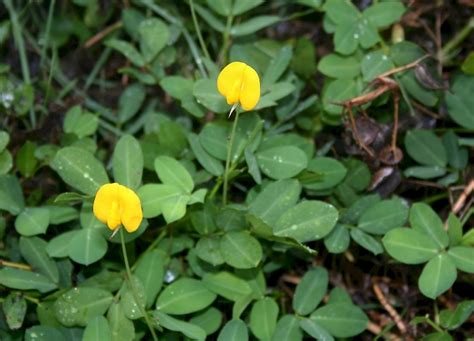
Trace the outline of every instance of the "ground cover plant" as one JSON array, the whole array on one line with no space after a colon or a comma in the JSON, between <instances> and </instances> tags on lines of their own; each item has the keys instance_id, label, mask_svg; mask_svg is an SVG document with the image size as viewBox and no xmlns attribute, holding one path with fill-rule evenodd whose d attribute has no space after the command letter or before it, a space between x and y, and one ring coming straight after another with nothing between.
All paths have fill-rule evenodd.
<instances>
[{"instance_id":1,"label":"ground cover plant","mask_svg":"<svg viewBox=\"0 0 474 341\"><path fill-rule=\"evenodd\" d=\"M0 9L0 340L296 340L310 339L465 340L473 337L474 232L472 228L474 119L473 1L223 0L123 0L20 1L3 0Z\"/></svg>"}]
</instances>

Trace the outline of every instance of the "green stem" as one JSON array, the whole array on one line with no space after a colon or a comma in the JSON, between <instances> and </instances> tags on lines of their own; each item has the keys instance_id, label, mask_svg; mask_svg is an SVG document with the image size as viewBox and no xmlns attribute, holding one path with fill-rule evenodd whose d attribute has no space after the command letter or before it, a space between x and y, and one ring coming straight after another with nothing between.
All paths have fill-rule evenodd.
<instances>
[{"instance_id":1,"label":"green stem","mask_svg":"<svg viewBox=\"0 0 474 341\"><path fill-rule=\"evenodd\" d=\"M45 31L43 41L43 46L41 52L40 66L41 65L43 65L44 61L44 59L49 42L51 27L54 11L55 4L56 0L51 0L48 12L48 14Z\"/></svg>"},{"instance_id":2,"label":"green stem","mask_svg":"<svg viewBox=\"0 0 474 341\"><path fill-rule=\"evenodd\" d=\"M220 60L223 66L227 63L227 51L230 41L230 31L232 27L233 20L234 18L232 14L227 17L227 21L225 29L223 33L223 41L222 48L220 52L219 60Z\"/></svg>"},{"instance_id":3,"label":"green stem","mask_svg":"<svg viewBox=\"0 0 474 341\"><path fill-rule=\"evenodd\" d=\"M189 4L190 4L191 13L193 22L194 24L198 39L204 54L207 59L211 60L211 58L204 41L202 35L200 27L195 13L194 6L194 1L190 0Z\"/></svg>"},{"instance_id":4,"label":"green stem","mask_svg":"<svg viewBox=\"0 0 474 341\"><path fill-rule=\"evenodd\" d=\"M142 315L143 315L151 333L154 341L158 341L157 337L149 317L145 309L142 307L138 298L139 297L136 291L135 285L133 283L133 279L131 271L129 264L126 248L125 244L123 228L120 226L120 236L123 256L127 274L129 284L135 301Z\"/></svg>"},{"instance_id":5,"label":"green stem","mask_svg":"<svg viewBox=\"0 0 474 341\"><path fill-rule=\"evenodd\" d=\"M468 37L471 31L474 27L474 17L471 17L468 22L449 42L445 44L441 51L442 59L442 63L445 64L451 59L450 53L451 53L453 49L454 49Z\"/></svg>"},{"instance_id":6,"label":"green stem","mask_svg":"<svg viewBox=\"0 0 474 341\"><path fill-rule=\"evenodd\" d=\"M31 84L31 79L29 69L29 65L26 53L24 39L23 40L22 28L19 22L17 14L12 4L11 0L5 0L4 3L8 10L12 26L13 34L16 45L18 50L22 72L23 78L25 83L29 85ZM31 127L34 129L36 125L36 116L35 112L32 107L30 110L30 117Z\"/></svg>"},{"instance_id":7,"label":"green stem","mask_svg":"<svg viewBox=\"0 0 474 341\"><path fill-rule=\"evenodd\" d=\"M239 117L239 112L240 111L236 110L236 116L234 121L230 138L227 148L227 154L225 168L224 176L223 197L223 205L227 205L228 180L229 176L229 166L230 166L232 150L235 136L236 129ZM234 110L234 106L231 110L231 112Z\"/></svg>"},{"instance_id":8,"label":"green stem","mask_svg":"<svg viewBox=\"0 0 474 341\"><path fill-rule=\"evenodd\" d=\"M167 233L167 227L166 225L158 236L148 247L140 256L136 262L132 265L131 269L134 270L135 270L139 263L140 259L146 255L149 252L155 248L166 235Z\"/></svg>"}]
</instances>

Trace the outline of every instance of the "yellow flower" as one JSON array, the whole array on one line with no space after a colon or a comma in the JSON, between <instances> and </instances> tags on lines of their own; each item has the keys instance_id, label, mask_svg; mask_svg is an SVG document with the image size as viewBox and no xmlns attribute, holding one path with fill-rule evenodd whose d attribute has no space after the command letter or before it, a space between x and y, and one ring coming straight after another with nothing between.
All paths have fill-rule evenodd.
<instances>
[{"instance_id":1,"label":"yellow flower","mask_svg":"<svg viewBox=\"0 0 474 341\"><path fill-rule=\"evenodd\" d=\"M217 87L219 92L225 97L229 105L235 105L239 103L245 111L251 110L256 106L260 98L260 80L258 74L253 68L242 62L232 62L225 67L220 73L217 79Z\"/></svg>"},{"instance_id":2,"label":"yellow flower","mask_svg":"<svg viewBox=\"0 0 474 341\"><path fill-rule=\"evenodd\" d=\"M107 225L109 229L114 230L122 224L129 233L133 232L137 230L143 218L143 216L140 199L134 191L124 186L116 183L102 185L97 192L94 200L93 211L96 218Z\"/></svg>"}]
</instances>

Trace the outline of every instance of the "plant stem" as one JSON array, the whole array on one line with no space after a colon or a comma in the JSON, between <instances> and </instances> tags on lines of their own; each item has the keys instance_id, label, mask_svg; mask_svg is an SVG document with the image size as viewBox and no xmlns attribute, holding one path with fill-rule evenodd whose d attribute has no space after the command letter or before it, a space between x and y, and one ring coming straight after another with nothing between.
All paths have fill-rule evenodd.
<instances>
[{"instance_id":1,"label":"plant stem","mask_svg":"<svg viewBox=\"0 0 474 341\"><path fill-rule=\"evenodd\" d=\"M466 25L447 43L445 45L442 49L441 52L442 59L442 63L445 64L452 58L451 53L453 49L454 49L468 37L471 31L474 27L474 17L471 17Z\"/></svg>"},{"instance_id":2,"label":"plant stem","mask_svg":"<svg viewBox=\"0 0 474 341\"><path fill-rule=\"evenodd\" d=\"M48 14L45 31L43 39L43 45L41 50L40 65L43 65L44 61L44 59L49 42L51 27L54 11L55 4L56 0L51 0L48 12Z\"/></svg>"},{"instance_id":3,"label":"plant stem","mask_svg":"<svg viewBox=\"0 0 474 341\"><path fill-rule=\"evenodd\" d=\"M233 20L234 18L232 14L231 14L227 17L227 21L224 33L223 34L223 39L222 50L221 48L219 59L222 65L225 65L227 62L227 51L229 44L230 31L232 27Z\"/></svg>"},{"instance_id":4,"label":"plant stem","mask_svg":"<svg viewBox=\"0 0 474 341\"><path fill-rule=\"evenodd\" d=\"M14 8L11 0L5 0L4 3L8 10L11 22L13 33L14 39L18 50L22 72L24 82L28 85L31 85L31 80L28 61L25 48L25 43L23 38L22 29L18 19L18 16ZM35 129L36 123L36 116L35 112L33 108L30 108L30 118L31 128Z\"/></svg>"},{"instance_id":5,"label":"plant stem","mask_svg":"<svg viewBox=\"0 0 474 341\"><path fill-rule=\"evenodd\" d=\"M191 11L192 19L194 24L198 39L204 54L207 59L211 60L210 55L208 51L202 36L201 30L195 13L194 6L194 2L195 1L191 0L189 2Z\"/></svg>"},{"instance_id":6,"label":"plant stem","mask_svg":"<svg viewBox=\"0 0 474 341\"><path fill-rule=\"evenodd\" d=\"M223 205L227 205L228 180L230 171L229 170L230 162L235 135L237 125L239 117L239 112L240 111L236 110L236 116L233 125L231 133L229 142L227 146L227 154L225 168L224 176L223 197ZM231 110L231 113L234 109L234 106Z\"/></svg>"},{"instance_id":7,"label":"plant stem","mask_svg":"<svg viewBox=\"0 0 474 341\"><path fill-rule=\"evenodd\" d=\"M133 296L136 304L142 314L143 315L151 333L154 341L158 341L158 339L155 332L149 317L145 309L141 305L139 301L137 292L133 282L133 278L129 264L126 248L125 244L123 228L120 226L120 235L122 251L128 279L128 283L132 291Z\"/></svg>"}]
</instances>

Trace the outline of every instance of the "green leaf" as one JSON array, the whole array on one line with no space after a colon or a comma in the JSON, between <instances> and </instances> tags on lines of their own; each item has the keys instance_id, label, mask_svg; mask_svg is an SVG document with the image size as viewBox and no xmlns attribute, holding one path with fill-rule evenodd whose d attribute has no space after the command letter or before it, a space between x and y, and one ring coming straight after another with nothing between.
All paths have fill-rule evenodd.
<instances>
[{"instance_id":1,"label":"green leaf","mask_svg":"<svg viewBox=\"0 0 474 341\"><path fill-rule=\"evenodd\" d=\"M355 97L359 94L359 86L356 80L352 79L337 79L326 82L324 87L322 95L323 107L325 111L331 114L342 114L342 106L334 103L341 103L345 100Z\"/></svg>"},{"instance_id":2,"label":"green leaf","mask_svg":"<svg viewBox=\"0 0 474 341\"><path fill-rule=\"evenodd\" d=\"M13 215L18 215L24 208L24 199L21 186L18 180L15 176L11 175L0 175L0 209L5 210L9 212Z\"/></svg>"},{"instance_id":3,"label":"green leaf","mask_svg":"<svg viewBox=\"0 0 474 341\"><path fill-rule=\"evenodd\" d=\"M306 272L301 280L296 287L292 302L293 308L299 315L306 315L313 311L319 304L326 293L328 286L328 274L327 270L321 267L317 267Z\"/></svg>"},{"instance_id":4,"label":"green leaf","mask_svg":"<svg viewBox=\"0 0 474 341\"><path fill-rule=\"evenodd\" d=\"M167 223L179 220L186 214L186 206L190 199L189 195L184 193L180 188L170 185L152 184L148 184L139 188L137 193L141 200L144 217L149 218L154 217L162 213Z\"/></svg>"},{"instance_id":5,"label":"green leaf","mask_svg":"<svg viewBox=\"0 0 474 341\"><path fill-rule=\"evenodd\" d=\"M449 238L447 233L444 229L443 223L439 217L433 209L428 205L424 203L416 203L412 205L410 211L409 220L411 225L413 229L417 230L428 236L441 248L447 247L449 243Z\"/></svg>"},{"instance_id":6,"label":"green leaf","mask_svg":"<svg viewBox=\"0 0 474 341\"><path fill-rule=\"evenodd\" d=\"M466 74L471 75L473 75L474 73L474 51L471 51L465 59L461 66L462 71Z\"/></svg>"},{"instance_id":7,"label":"green leaf","mask_svg":"<svg viewBox=\"0 0 474 341\"><path fill-rule=\"evenodd\" d=\"M191 79L187 79L180 76L168 76L160 79L160 85L167 94L174 98L182 101L184 100L188 100L193 98L193 89L194 83Z\"/></svg>"},{"instance_id":8,"label":"green leaf","mask_svg":"<svg viewBox=\"0 0 474 341\"><path fill-rule=\"evenodd\" d=\"M437 104L439 99L437 93L422 86L416 78L414 72L415 71L410 70L401 75L402 76L397 77L402 86L406 91L410 95L416 100L427 106L432 107Z\"/></svg>"},{"instance_id":9,"label":"green leaf","mask_svg":"<svg viewBox=\"0 0 474 341\"><path fill-rule=\"evenodd\" d=\"M399 198L394 198L389 200L385 200L378 203L366 210L361 216L358 223L358 228L366 232L373 234L384 234L396 227L399 227L404 225L408 217L408 208L404 202Z\"/></svg>"},{"instance_id":10,"label":"green leaf","mask_svg":"<svg viewBox=\"0 0 474 341\"><path fill-rule=\"evenodd\" d=\"M213 175L218 176L222 175L224 171L224 168L221 162L210 155L204 150L201 144L197 135L192 133L188 135L188 140L192 150L197 159L203 168Z\"/></svg>"},{"instance_id":11,"label":"green leaf","mask_svg":"<svg viewBox=\"0 0 474 341\"><path fill-rule=\"evenodd\" d=\"M57 236L50 240L46 248L46 251L50 257L56 257L61 258L69 256L69 248L70 242L79 230L73 230L61 234Z\"/></svg>"},{"instance_id":12,"label":"green leaf","mask_svg":"<svg viewBox=\"0 0 474 341\"><path fill-rule=\"evenodd\" d=\"M274 341L302 341L303 337L301 330L299 327L299 321L297 317L293 315L284 315L277 323L274 333L271 340Z\"/></svg>"},{"instance_id":13,"label":"green leaf","mask_svg":"<svg viewBox=\"0 0 474 341\"><path fill-rule=\"evenodd\" d=\"M212 237L201 237L195 246L196 250L196 255L201 259L215 266L220 265L224 263L224 259L220 247L220 240Z\"/></svg>"},{"instance_id":14,"label":"green leaf","mask_svg":"<svg viewBox=\"0 0 474 341\"><path fill-rule=\"evenodd\" d=\"M467 320L471 315L474 311L474 300L467 300L459 303L456 307L454 311L447 309L442 310L439 315L440 322L441 326L450 330L453 330L457 328Z\"/></svg>"},{"instance_id":15,"label":"green leaf","mask_svg":"<svg viewBox=\"0 0 474 341\"><path fill-rule=\"evenodd\" d=\"M195 230L201 235L206 235L214 232L217 228L216 224L214 220L214 214L213 207L209 205L205 205L203 210L199 211L195 211L191 213L191 222ZM220 227L222 228L222 224Z\"/></svg>"},{"instance_id":16,"label":"green leaf","mask_svg":"<svg viewBox=\"0 0 474 341\"><path fill-rule=\"evenodd\" d=\"M15 330L21 328L27 309L27 305L26 301L23 297L16 293L10 293L5 299L2 304L5 319L10 329Z\"/></svg>"},{"instance_id":17,"label":"green leaf","mask_svg":"<svg viewBox=\"0 0 474 341\"><path fill-rule=\"evenodd\" d=\"M384 246L387 252L394 258L402 263L411 264L418 264L423 263L434 257L438 252L438 247L436 243L419 231L407 228L395 228L387 233L382 240Z\"/></svg>"},{"instance_id":18,"label":"green leaf","mask_svg":"<svg viewBox=\"0 0 474 341\"><path fill-rule=\"evenodd\" d=\"M17 232L24 236L31 236L46 233L50 220L50 212L47 208L43 207L35 207L33 208L25 208L17 217L15 221L15 228Z\"/></svg>"},{"instance_id":19,"label":"green leaf","mask_svg":"<svg viewBox=\"0 0 474 341\"><path fill-rule=\"evenodd\" d=\"M68 253L70 258L77 263L85 265L89 265L101 259L107 251L108 245L100 230L92 228L84 228L76 232L69 243L69 249Z\"/></svg>"},{"instance_id":20,"label":"green leaf","mask_svg":"<svg viewBox=\"0 0 474 341\"><path fill-rule=\"evenodd\" d=\"M59 279L59 273L58 268L56 264L48 255L46 251L47 242L37 237L20 237L19 245L21 254L24 259L31 265L34 270L42 274L48 278L54 283L58 283Z\"/></svg>"},{"instance_id":21,"label":"green leaf","mask_svg":"<svg viewBox=\"0 0 474 341\"><path fill-rule=\"evenodd\" d=\"M248 211L258 217L266 223L273 226L276 222L283 212L294 206L298 200L301 191L301 187L298 181L289 179L287 180L281 180L271 183L264 188L251 203Z\"/></svg>"},{"instance_id":22,"label":"green leaf","mask_svg":"<svg viewBox=\"0 0 474 341\"><path fill-rule=\"evenodd\" d=\"M27 341L65 341L67 340L63 332L59 329L51 326L45 325L37 325L29 328L25 331L25 336L24 340Z\"/></svg>"},{"instance_id":23,"label":"green leaf","mask_svg":"<svg viewBox=\"0 0 474 341\"><path fill-rule=\"evenodd\" d=\"M89 319L93 317L99 316L105 313L112 302L113 298L109 292L98 288L92 288L83 287L79 288L74 288L63 293L54 303L54 313L59 322L68 327L75 326L86 326Z\"/></svg>"},{"instance_id":24,"label":"green leaf","mask_svg":"<svg viewBox=\"0 0 474 341\"><path fill-rule=\"evenodd\" d=\"M351 337L359 334L367 328L368 323L368 319L364 312L358 307L354 305L345 303L335 303L331 304L328 304L318 309L310 315L310 319L314 321L329 332L333 336L339 338Z\"/></svg>"},{"instance_id":25,"label":"green leaf","mask_svg":"<svg viewBox=\"0 0 474 341\"><path fill-rule=\"evenodd\" d=\"M115 303L114 301L110 307L107 314L107 317L112 335L112 341L130 341L134 340L135 336L135 330L133 322L126 318L119 302Z\"/></svg>"},{"instance_id":26,"label":"green leaf","mask_svg":"<svg viewBox=\"0 0 474 341\"><path fill-rule=\"evenodd\" d=\"M245 158L248 170L249 173L257 184L261 184L262 180L262 178L259 167L258 166L258 161L256 157L252 151L251 152L250 148L246 148L245 151Z\"/></svg>"},{"instance_id":27,"label":"green leaf","mask_svg":"<svg viewBox=\"0 0 474 341\"><path fill-rule=\"evenodd\" d=\"M214 11L222 16L226 17L232 14L233 1L231 0L223 0L219 1L207 0L207 5L214 10Z\"/></svg>"},{"instance_id":28,"label":"green leaf","mask_svg":"<svg viewBox=\"0 0 474 341\"><path fill-rule=\"evenodd\" d=\"M258 6L263 3L264 3L264 0L242 0L238 1L234 1L232 10L232 14L235 16L242 14Z\"/></svg>"},{"instance_id":29,"label":"green leaf","mask_svg":"<svg viewBox=\"0 0 474 341\"><path fill-rule=\"evenodd\" d=\"M258 240L251 236L247 233L238 231L229 231L221 239L220 246L221 252L225 262L234 267L240 269L246 269L256 267L261 260L263 255L262 248Z\"/></svg>"},{"instance_id":30,"label":"green leaf","mask_svg":"<svg viewBox=\"0 0 474 341\"><path fill-rule=\"evenodd\" d=\"M474 101L472 97L472 93L474 89L474 76L460 75L455 79L449 92L446 93L446 103L449 115L456 123L467 129L474 129L474 117L473 113Z\"/></svg>"},{"instance_id":31,"label":"green leaf","mask_svg":"<svg viewBox=\"0 0 474 341\"><path fill-rule=\"evenodd\" d=\"M360 13L351 1L343 0L334 0L330 1L326 1L323 7L323 9L328 17L336 24L350 23L355 21L359 17Z\"/></svg>"},{"instance_id":32,"label":"green leaf","mask_svg":"<svg viewBox=\"0 0 474 341\"><path fill-rule=\"evenodd\" d=\"M441 141L432 131L424 130L410 130L405 137L405 146L409 155L416 161L425 165L432 165L441 167L445 167L447 163L447 154Z\"/></svg>"},{"instance_id":33,"label":"green leaf","mask_svg":"<svg viewBox=\"0 0 474 341\"><path fill-rule=\"evenodd\" d=\"M237 301L251 294L252 290L248 283L242 279L226 271L222 271L214 274L206 274L203 279L203 282L206 287L213 292L229 300L233 301Z\"/></svg>"},{"instance_id":34,"label":"green leaf","mask_svg":"<svg viewBox=\"0 0 474 341\"><path fill-rule=\"evenodd\" d=\"M450 130L442 136L442 141L446 151L449 165L457 169L462 170L466 167L468 163L469 155L467 148L461 148L459 144L459 139L457 135L451 130Z\"/></svg>"},{"instance_id":35,"label":"green leaf","mask_svg":"<svg viewBox=\"0 0 474 341\"><path fill-rule=\"evenodd\" d=\"M227 153L227 149L228 127L221 124L217 124L213 122L206 124L199 134L199 140L203 148L212 156L220 160L226 160Z\"/></svg>"},{"instance_id":36,"label":"green leaf","mask_svg":"<svg viewBox=\"0 0 474 341\"><path fill-rule=\"evenodd\" d=\"M400 2L394 1L388 1L386 2L375 3L369 7L364 11L363 16L368 20L375 26L379 28L386 27L398 21L404 13L405 9L404 5Z\"/></svg>"},{"instance_id":37,"label":"green leaf","mask_svg":"<svg viewBox=\"0 0 474 341\"><path fill-rule=\"evenodd\" d=\"M362 60L361 65L362 74L365 81L369 82L375 79L375 78L383 73L392 69L395 67L391 59L381 50L371 52L365 55Z\"/></svg>"},{"instance_id":38,"label":"green leaf","mask_svg":"<svg viewBox=\"0 0 474 341\"><path fill-rule=\"evenodd\" d=\"M57 287L49 278L39 273L28 271L10 268L4 268L0 270L0 284L10 288L24 290L37 290L43 293L49 292Z\"/></svg>"},{"instance_id":39,"label":"green leaf","mask_svg":"<svg viewBox=\"0 0 474 341\"><path fill-rule=\"evenodd\" d=\"M209 306L215 300L216 296L215 294L207 289L201 281L189 278L180 278L171 284L162 291L157 300L157 310L168 314L179 315L195 312L203 309Z\"/></svg>"},{"instance_id":40,"label":"green leaf","mask_svg":"<svg viewBox=\"0 0 474 341\"><path fill-rule=\"evenodd\" d=\"M6 131L0 130L0 153L4 151L10 140L10 136Z\"/></svg>"},{"instance_id":41,"label":"green leaf","mask_svg":"<svg viewBox=\"0 0 474 341\"><path fill-rule=\"evenodd\" d=\"M325 329L315 321L313 319L307 318L303 318L303 319L299 321L299 324L302 329L311 336L317 340L326 341L333 341L334 339L329 333L326 329Z\"/></svg>"},{"instance_id":42,"label":"green leaf","mask_svg":"<svg viewBox=\"0 0 474 341\"><path fill-rule=\"evenodd\" d=\"M118 108L118 121L121 123L125 123L137 114L145 99L146 94L146 90L144 86L138 82L127 87L122 94L119 99Z\"/></svg>"},{"instance_id":43,"label":"green leaf","mask_svg":"<svg viewBox=\"0 0 474 341\"><path fill-rule=\"evenodd\" d=\"M334 187L342 181L346 177L347 171L346 167L340 162L335 159L327 157L317 157L309 161L307 171L301 175L300 180L304 188L315 190L326 190Z\"/></svg>"},{"instance_id":44,"label":"green leaf","mask_svg":"<svg viewBox=\"0 0 474 341\"><path fill-rule=\"evenodd\" d=\"M114 49L121 53L129 60L135 65L139 67L143 67L145 65L145 61L143 57L137 50L134 46L126 41L121 40L113 38L108 40L103 43L109 47Z\"/></svg>"},{"instance_id":45,"label":"green leaf","mask_svg":"<svg viewBox=\"0 0 474 341\"><path fill-rule=\"evenodd\" d=\"M109 324L107 320L104 316L95 316L88 321L83 336L83 341L112 340L112 335Z\"/></svg>"},{"instance_id":46,"label":"green leaf","mask_svg":"<svg viewBox=\"0 0 474 341\"><path fill-rule=\"evenodd\" d=\"M270 298L266 297L262 299L255 302L252 307L250 314L250 328L253 334L260 340L267 340L271 338L274 332L276 327L279 308L276 302Z\"/></svg>"},{"instance_id":47,"label":"green leaf","mask_svg":"<svg viewBox=\"0 0 474 341\"><path fill-rule=\"evenodd\" d=\"M16 154L15 162L17 167L20 172L24 177L28 178L32 176L36 170L38 162L34 155L35 155L36 145L30 141L26 141Z\"/></svg>"},{"instance_id":48,"label":"green leaf","mask_svg":"<svg viewBox=\"0 0 474 341\"><path fill-rule=\"evenodd\" d=\"M360 218L363 213L368 209L376 204L382 200L378 194L371 194L369 195L363 196L358 199L348 207L346 211L342 213L341 218L341 222L353 225L356 225Z\"/></svg>"},{"instance_id":49,"label":"green leaf","mask_svg":"<svg viewBox=\"0 0 474 341\"><path fill-rule=\"evenodd\" d=\"M353 54L356 50L359 43L360 34L359 33L359 27L352 22L337 24L335 34L333 40L335 47L335 51L341 54L345 55L349 55Z\"/></svg>"},{"instance_id":50,"label":"green leaf","mask_svg":"<svg viewBox=\"0 0 474 341\"><path fill-rule=\"evenodd\" d=\"M324 244L328 251L331 253L337 254L346 251L349 246L350 242L350 235L348 229L344 225L340 224L336 224L333 230L326 236L324 240Z\"/></svg>"},{"instance_id":51,"label":"green leaf","mask_svg":"<svg viewBox=\"0 0 474 341\"><path fill-rule=\"evenodd\" d=\"M97 130L99 121L97 116L91 113L87 112L83 112L80 106L74 106L67 111L66 115L64 120L63 127L65 133L70 133L74 134L80 138L80 139L94 134Z\"/></svg>"},{"instance_id":52,"label":"green leaf","mask_svg":"<svg viewBox=\"0 0 474 341\"><path fill-rule=\"evenodd\" d=\"M108 176L102 163L95 158L91 153L83 149L75 147L66 147L59 150L56 154L51 164L51 166L60 176L66 183L72 187L89 195L95 195L100 186L109 182Z\"/></svg>"},{"instance_id":53,"label":"green leaf","mask_svg":"<svg viewBox=\"0 0 474 341\"><path fill-rule=\"evenodd\" d=\"M113 164L113 168L114 180L119 183L134 190L138 188L141 183L144 163L142 151L139 143L132 135L123 135L117 143L114 150L112 162Z\"/></svg>"},{"instance_id":54,"label":"green leaf","mask_svg":"<svg viewBox=\"0 0 474 341\"><path fill-rule=\"evenodd\" d=\"M282 214L273 228L274 234L278 236L290 237L300 242L305 242L322 239L333 229L338 219L338 211L331 205L321 201L311 200L304 201L291 208Z\"/></svg>"},{"instance_id":55,"label":"green leaf","mask_svg":"<svg viewBox=\"0 0 474 341\"><path fill-rule=\"evenodd\" d=\"M349 294L346 290L341 287L336 287L331 290L327 304L337 303L341 303L352 304L351 296Z\"/></svg>"},{"instance_id":56,"label":"green leaf","mask_svg":"<svg viewBox=\"0 0 474 341\"><path fill-rule=\"evenodd\" d=\"M65 223L76 219L80 216L77 211L74 207L69 206L49 205L45 207L49 212L49 223L52 225L57 225Z\"/></svg>"},{"instance_id":57,"label":"green leaf","mask_svg":"<svg viewBox=\"0 0 474 341\"><path fill-rule=\"evenodd\" d=\"M155 159L154 166L155 170L159 177L162 182L166 185L171 185L179 188L186 193L191 193L194 187L194 183L192 178L188 171L181 163L174 159L170 157L166 156L160 156Z\"/></svg>"},{"instance_id":58,"label":"green leaf","mask_svg":"<svg viewBox=\"0 0 474 341\"><path fill-rule=\"evenodd\" d=\"M152 62L157 55L166 45L170 37L170 32L167 25L161 20L156 18L150 18L145 20L140 23L138 28L140 45L140 49L144 59L148 63Z\"/></svg>"},{"instance_id":59,"label":"green leaf","mask_svg":"<svg viewBox=\"0 0 474 341\"><path fill-rule=\"evenodd\" d=\"M250 19L239 24L235 25L231 28L230 33L232 36L237 37L248 35L256 32L264 28L272 25L282 20L279 16L269 15L263 15L259 16L256 16Z\"/></svg>"},{"instance_id":60,"label":"green leaf","mask_svg":"<svg viewBox=\"0 0 474 341\"><path fill-rule=\"evenodd\" d=\"M464 271L468 273L474 273L474 247L462 246L457 246L449 248L448 254L451 259L459 270Z\"/></svg>"},{"instance_id":61,"label":"green leaf","mask_svg":"<svg viewBox=\"0 0 474 341\"><path fill-rule=\"evenodd\" d=\"M139 262L134 272L134 276L136 276L141 281L146 299L146 306L150 307L155 300L158 293L161 289L163 283L164 277L164 262L163 255L156 250L152 250L152 251L145 253Z\"/></svg>"},{"instance_id":62,"label":"green leaf","mask_svg":"<svg viewBox=\"0 0 474 341\"><path fill-rule=\"evenodd\" d=\"M281 48L277 53L275 58L271 60L266 69L262 78L261 85L263 92L267 89L272 85L278 81L288 67L293 55L293 51L291 45L286 45Z\"/></svg>"},{"instance_id":63,"label":"green leaf","mask_svg":"<svg viewBox=\"0 0 474 341\"><path fill-rule=\"evenodd\" d=\"M446 169L444 167L436 166L413 166L415 167L410 167L404 170L403 173L406 177L413 177L421 179L431 179L436 178L442 176L446 173Z\"/></svg>"},{"instance_id":64,"label":"green leaf","mask_svg":"<svg viewBox=\"0 0 474 341\"><path fill-rule=\"evenodd\" d=\"M265 150L257 153L256 156L259 166L263 173L272 178L278 180L290 178L296 175L306 168L308 160L305 153L299 148L292 146L284 146L280 147L277 147Z\"/></svg>"},{"instance_id":65,"label":"green leaf","mask_svg":"<svg viewBox=\"0 0 474 341\"><path fill-rule=\"evenodd\" d=\"M5 150L0 152L0 175L2 175L6 174L12 169L13 165L13 158L11 154L8 150Z\"/></svg>"},{"instance_id":66,"label":"green leaf","mask_svg":"<svg viewBox=\"0 0 474 341\"><path fill-rule=\"evenodd\" d=\"M211 307L192 317L189 322L202 328L206 333L208 335L212 334L218 330L222 322L222 314L217 308Z\"/></svg>"},{"instance_id":67,"label":"green leaf","mask_svg":"<svg viewBox=\"0 0 474 341\"><path fill-rule=\"evenodd\" d=\"M158 320L160 325L166 329L179 332L185 335L191 339L201 340L205 340L206 336L205 330L198 326L172 317L160 311L154 311L153 316Z\"/></svg>"},{"instance_id":68,"label":"green leaf","mask_svg":"<svg viewBox=\"0 0 474 341\"><path fill-rule=\"evenodd\" d=\"M193 94L199 104L201 104L211 111L218 113L224 113L229 111L230 107L227 103L224 96L223 96L218 92L217 87L215 80L207 79L201 79L196 81L193 88Z\"/></svg>"},{"instance_id":69,"label":"green leaf","mask_svg":"<svg viewBox=\"0 0 474 341\"><path fill-rule=\"evenodd\" d=\"M350 234L353 240L358 244L371 252L375 255L377 255L383 253L383 248L381 243L377 240L367 233L366 233L359 229L355 228L356 229L351 229Z\"/></svg>"},{"instance_id":70,"label":"green leaf","mask_svg":"<svg viewBox=\"0 0 474 341\"><path fill-rule=\"evenodd\" d=\"M463 236L463 230L461 221L457 217L456 215L451 212L450 211L447 221L449 241L449 246L452 247L457 245L460 244Z\"/></svg>"},{"instance_id":71,"label":"green leaf","mask_svg":"<svg viewBox=\"0 0 474 341\"><path fill-rule=\"evenodd\" d=\"M361 71L361 65L358 59L352 56L341 56L337 54L328 54L321 59L318 65L318 70L323 74L330 77L335 78L344 78L346 79L353 78L359 75Z\"/></svg>"},{"instance_id":72,"label":"green leaf","mask_svg":"<svg viewBox=\"0 0 474 341\"><path fill-rule=\"evenodd\" d=\"M452 286L456 279L457 275L456 267L449 256L445 254L439 254L430 260L424 267L418 281L418 285L422 293L426 296L433 299L445 292Z\"/></svg>"},{"instance_id":73,"label":"green leaf","mask_svg":"<svg viewBox=\"0 0 474 341\"><path fill-rule=\"evenodd\" d=\"M227 322L220 332L218 336L217 341L248 341L249 338L247 326L243 321L234 319Z\"/></svg>"},{"instance_id":74,"label":"green leaf","mask_svg":"<svg viewBox=\"0 0 474 341\"><path fill-rule=\"evenodd\" d=\"M142 309L145 309L146 299L143 285L140 279L132 275L133 287L135 289L132 289L130 285L131 281L129 280L123 283L121 290L121 296L120 303L122 307L123 312L126 317L131 320L135 320L143 317ZM135 290L136 294L135 295L133 290Z\"/></svg>"}]
</instances>

